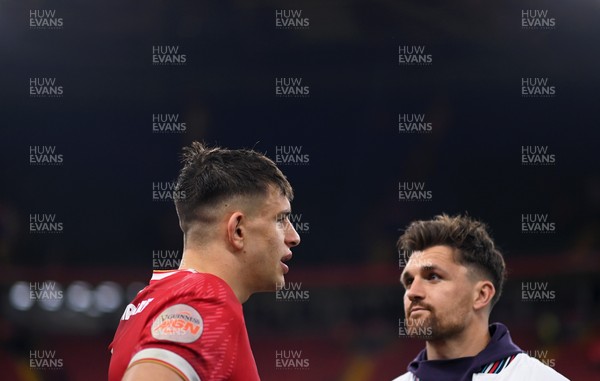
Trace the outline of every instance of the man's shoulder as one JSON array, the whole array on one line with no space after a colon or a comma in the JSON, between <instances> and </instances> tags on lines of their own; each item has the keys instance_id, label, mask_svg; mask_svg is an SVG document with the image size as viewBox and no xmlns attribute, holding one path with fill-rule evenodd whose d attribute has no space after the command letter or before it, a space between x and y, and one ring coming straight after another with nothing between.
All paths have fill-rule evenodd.
<instances>
[{"instance_id":1,"label":"man's shoulder","mask_svg":"<svg viewBox=\"0 0 600 381\"><path fill-rule=\"evenodd\" d=\"M531 357L525 353L520 353L516 359L521 360L522 367L526 368L531 370L531 376L541 377L545 380L552 381L552 380L563 381L568 381L568 379L559 373L549 366L546 365L539 360L533 357Z\"/></svg>"},{"instance_id":2,"label":"man's shoulder","mask_svg":"<svg viewBox=\"0 0 600 381\"><path fill-rule=\"evenodd\" d=\"M568 379L550 367L544 364L537 359L529 356L525 353L520 353L515 358L506 368L496 375L498 380L504 379L508 380L517 379L522 379L530 381L569 381ZM492 375L484 374L479 375L477 374L472 377L474 381L487 377L486 380Z\"/></svg>"},{"instance_id":3,"label":"man's shoulder","mask_svg":"<svg viewBox=\"0 0 600 381\"><path fill-rule=\"evenodd\" d=\"M414 376L409 372L407 372L402 375L392 380L393 381L412 381L414 380Z\"/></svg>"},{"instance_id":4,"label":"man's shoulder","mask_svg":"<svg viewBox=\"0 0 600 381\"><path fill-rule=\"evenodd\" d=\"M184 270L167 272L154 272L150 285L139 294L135 301L152 299L151 307L148 311L150 315L154 316L173 306L188 306L195 309L202 315L216 313L220 315L224 314L239 321L243 312L240 304L230 287L221 279L211 274Z\"/></svg>"},{"instance_id":5,"label":"man's shoulder","mask_svg":"<svg viewBox=\"0 0 600 381\"><path fill-rule=\"evenodd\" d=\"M207 273L200 273L195 271L185 270L177 270L166 272L154 272L151 280L149 289L157 293L170 295L183 298L198 298L216 301L231 301L234 294L228 284L217 276Z\"/></svg>"},{"instance_id":6,"label":"man's shoulder","mask_svg":"<svg viewBox=\"0 0 600 381\"><path fill-rule=\"evenodd\" d=\"M550 367L544 364L537 359L529 356L525 353L520 353L515 358L502 372L495 374L489 374L479 373L473 375L473 381L482 380L490 380L494 379L501 380L511 380L515 379L533 381L568 381L570 380ZM391 381L414 381L414 377L411 372L407 372L402 375Z\"/></svg>"},{"instance_id":7,"label":"man's shoulder","mask_svg":"<svg viewBox=\"0 0 600 381\"><path fill-rule=\"evenodd\" d=\"M150 283L151 285L156 284L156 285L175 284L179 283L183 281L187 282L202 283L217 283L224 282L214 275L207 273L198 272L194 270L184 270L180 269L178 270L157 270L153 271Z\"/></svg>"}]
</instances>

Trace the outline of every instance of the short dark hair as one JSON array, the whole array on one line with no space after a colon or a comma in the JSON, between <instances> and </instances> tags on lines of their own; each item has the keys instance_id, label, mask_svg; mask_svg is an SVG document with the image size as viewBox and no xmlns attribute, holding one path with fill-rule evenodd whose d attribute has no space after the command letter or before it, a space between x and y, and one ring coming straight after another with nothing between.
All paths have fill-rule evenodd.
<instances>
[{"instance_id":1,"label":"short dark hair","mask_svg":"<svg viewBox=\"0 0 600 381\"><path fill-rule=\"evenodd\" d=\"M197 213L202 207L215 205L219 201L236 196L251 196L266 195L270 186L274 186L280 190L282 194L291 201L293 197L293 190L287 179L272 160L260 153L252 150L242 149L227 149L219 147L206 147L203 143L195 141L189 146L183 148L182 160L183 166L179 174L175 189L178 194L185 195L175 199L175 204L182 227L197 218Z\"/></svg>"},{"instance_id":2,"label":"short dark hair","mask_svg":"<svg viewBox=\"0 0 600 381\"><path fill-rule=\"evenodd\" d=\"M413 251L421 251L436 245L444 245L455 249L455 258L459 264L471 266L480 271L492 282L496 290L491 302L491 307L497 302L501 294L506 272L504 259L501 253L496 247L493 240L487 230L487 225L468 216L457 215L452 217L445 214L436 216L431 220L413 221L400 237L397 244L399 250L403 251L409 258Z\"/></svg>"}]
</instances>

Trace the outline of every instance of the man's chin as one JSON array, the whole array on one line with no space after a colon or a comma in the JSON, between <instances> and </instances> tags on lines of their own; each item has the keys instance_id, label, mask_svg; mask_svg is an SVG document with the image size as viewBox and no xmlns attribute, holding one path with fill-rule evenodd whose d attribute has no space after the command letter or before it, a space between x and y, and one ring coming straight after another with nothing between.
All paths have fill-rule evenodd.
<instances>
[{"instance_id":1,"label":"man's chin","mask_svg":"<svg viewBox=\"0 0 600 381\"><path fill-rule=\"evenodd\" d=\"M431 319L422 317L418 318L412 318L412 317L405 320L405 328L407 336L415 339L430 340L434 337L434 333L433 324ZM410 315L419 315L415 313Z\"/></svg>"}]
</instances>

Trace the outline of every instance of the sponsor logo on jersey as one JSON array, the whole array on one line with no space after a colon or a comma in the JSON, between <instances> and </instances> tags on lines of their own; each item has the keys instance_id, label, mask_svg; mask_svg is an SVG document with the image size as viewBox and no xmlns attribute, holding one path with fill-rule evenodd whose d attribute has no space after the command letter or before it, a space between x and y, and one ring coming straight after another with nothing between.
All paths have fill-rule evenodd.
<instances>
[{"instance_id":1,"label":"sponsor logo on jersey","mask_svg":"<svg viewBox=\"0 0 600 381\"><path fill-rule=\"evenodd\" d=\"M182 343L190 343L195 341L201 336L203 329L203 320L199 313L191 306L184 304L178 304L168 308L161 312L159 316L154 321L151 328L152 336L158 340L164 340Z\"/></svg>"}]
</instances>

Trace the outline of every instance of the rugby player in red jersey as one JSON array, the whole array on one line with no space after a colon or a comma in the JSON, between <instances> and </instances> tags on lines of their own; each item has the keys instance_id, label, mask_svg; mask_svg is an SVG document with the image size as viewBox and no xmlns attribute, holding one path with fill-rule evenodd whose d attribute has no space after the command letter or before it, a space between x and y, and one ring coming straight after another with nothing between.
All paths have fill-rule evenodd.
<instances>
[{"instance_id":1,"label":"rugby player in red jersey","mask_svg":"<svg viewBox=\"0 0 600 381\"><path fill-rule=\"evenodd\" d=\"M197 141L184 149L183 164L177 182L176 190L180 197L175 200L180 226L184 234L184 249L179 270L161 272L155 271L150 282L125 309L113 341L109 347L112 353L108 381L196 380L207 381L219 380L244 381L260 380L250 345L243 316L242 305L253 293L274 290L283 283L288 267L285 263L292 257L291 248L299 244L300 238L289 220L293 191L287 179L270 159L255 151L208 148Z\"/></svg>"}]
</instances>

